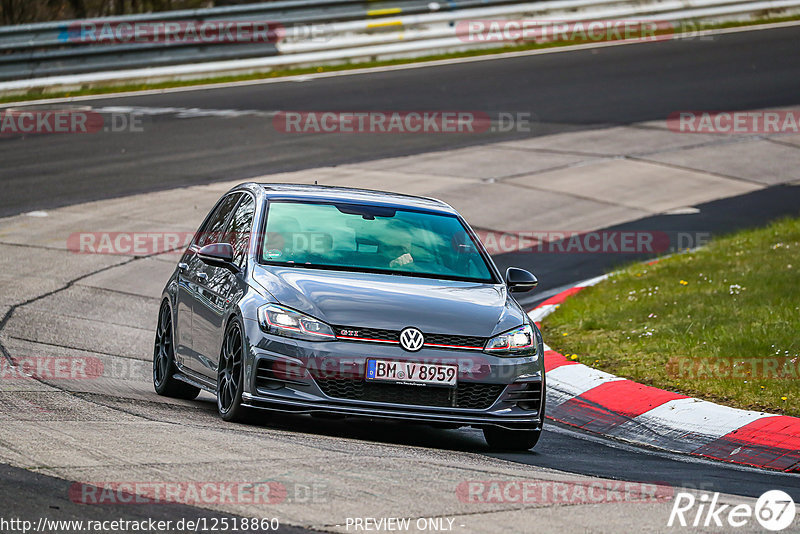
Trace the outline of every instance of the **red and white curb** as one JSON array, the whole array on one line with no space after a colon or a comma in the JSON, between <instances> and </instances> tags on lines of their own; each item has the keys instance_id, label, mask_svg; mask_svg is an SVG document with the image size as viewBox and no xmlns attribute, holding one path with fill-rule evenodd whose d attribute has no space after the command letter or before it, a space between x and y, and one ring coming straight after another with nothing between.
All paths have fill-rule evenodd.
<instances>
[{"instance_id":1,"label":"red and white curb","mask_svg":"<svg viewBox=\"0 0 800 534\"><path fill-rule=\"evenodd\" d=\"M790 472L800 472L800 418L732 408L637 383L570 360L545 345L544 359L547 378L547 417L562 423L629 442L674 452L690 454L724 461ZM544 301L528 314L537 323L557 308L568 297L607 278L600 276L580 283Z\"/></svg>"}]
</instances>

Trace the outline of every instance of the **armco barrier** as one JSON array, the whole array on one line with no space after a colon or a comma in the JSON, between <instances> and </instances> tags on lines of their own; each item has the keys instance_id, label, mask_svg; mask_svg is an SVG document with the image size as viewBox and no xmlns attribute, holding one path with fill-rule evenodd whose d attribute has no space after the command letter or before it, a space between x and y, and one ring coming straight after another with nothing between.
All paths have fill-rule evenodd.
<instances>
[{"instance_id":1,"label":"armco barrier","mask_svg":"<svg viewBox=\"0 0 800 534\"><path fill-rule=\"evenodd\" d=\"M94 84L194 79L268 71L280 68L411 57L481 48L506 46L520 42L519 35L498 34L489 39L471 39L468 34L470 21L554 21L570 23L606 20L630 20L673 25L673 31L696 30L698 22L713 22L800 13L800 0L559 0L520 3L513 0L452 0L445 2L421 0L400 0L377 2L366 0L282 0L275 2L209 9L176 11L147 15L0 27L0 91L10 94L36 88L59 88L67 90ZM244 44L163 41L142 43L97 43L72 38L82 22L105 24L226 22L265 23L280 29L277 37Z\"/></svg>"},{"instance_id":2,"label":"armco barrier","mask_svg":"<svg viewBox=\"0 0 800 534\"><path fill-rule=\"evenodd\" d=\"M405 14L428 13L432 8L448 11L473 7L506 4L515 0L457 0L446 2L441 6L433 6L430 2L419 0L395 0L390 8L380 8L384 4L365 0L284 0L274 2L219 8L173 11L153 14L0 27L0 80L5 80L185 63L270 56L279 54L273 43L237 44L180 43L165 39L161 42L141 44L97 43L78 40L82 23L92 23L114 27L147 23L241 23L262 22L288 30L287 40L294 40L291 29L296 28L300 34L303 28L315 26L318 31L325 31L325 25L335 22L370 20L383 14Z\"/></svg>"}]
</instances>

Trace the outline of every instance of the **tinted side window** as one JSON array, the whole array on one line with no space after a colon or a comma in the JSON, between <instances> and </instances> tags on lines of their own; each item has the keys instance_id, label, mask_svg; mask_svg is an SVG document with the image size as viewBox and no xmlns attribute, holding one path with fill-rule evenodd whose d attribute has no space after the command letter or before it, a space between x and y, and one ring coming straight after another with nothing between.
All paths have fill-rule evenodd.
<instances>
[{"instance_id":1,"label":"tinted side window","mask_svg":"<svg viewBox=\"0 0 800 534\"><path fill-rule=\"evenodd\" d=\"M249 246L251 233L251 228L254 216L255 203L252 197L244 194L244 198L234 213L227 231L225 241L231 244L234 250L234 262L238 267L243 268L245 263Z\"/></svg>"},{"instance_id":2,"label":"tinted side window","mask_svg":"<svg viewBox=\"0 0 800 534\"><path fill-rule=\"evenodd\" d=\"M199 247L223 241L223 234L228 216L240 198L242 193L236 193L228 196L219 204L214 212L207 222L198 232L195 242Z\"/></svg>"}]
</instances>

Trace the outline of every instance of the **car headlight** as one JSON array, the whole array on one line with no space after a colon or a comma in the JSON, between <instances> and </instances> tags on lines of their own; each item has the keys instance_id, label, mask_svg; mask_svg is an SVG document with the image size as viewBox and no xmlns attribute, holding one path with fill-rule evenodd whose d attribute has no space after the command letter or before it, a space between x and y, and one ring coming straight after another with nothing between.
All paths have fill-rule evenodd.
<instances>
[{"instance_id":1,"label":"car headlight","mask_svg":"<svg viewBox=\"0 0 800 534\"><path fill-rule=\"evenodd\" d=\"M484 350L489 353L500 355L518 356L537 355L537 348L536 337L532 328L528 323L523 326L516 328L492 338L486 344Z\"/></svg>"},{"instance_id":2,"label":"car headlight","mask_svg":"<svg viewBox=\"0 0 800 534\"><path fill-rule=\"evenodd\" d=\"M258 312L260 325L264 331L277 335L299 339L317 341L335 339L335 334L329 325L312 317L277 304L268 304L259 308Z\"/></svg>"}]
</instances>

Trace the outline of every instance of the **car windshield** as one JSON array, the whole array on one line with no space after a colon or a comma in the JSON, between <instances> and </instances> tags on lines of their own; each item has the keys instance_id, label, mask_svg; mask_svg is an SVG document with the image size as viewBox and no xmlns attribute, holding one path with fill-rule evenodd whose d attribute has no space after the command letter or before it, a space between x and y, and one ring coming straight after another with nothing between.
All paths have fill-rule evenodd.
<instances>
[{"instance_id":1,"label":"car windshield","mask_svg":"<svg viewBox=\"0 0 800 534\"><path fill-rule=\"evenodd\" d=\"M268 210L265 236L259 255L261 263L294 266L383 273L491 283L495 281L489 266L459 218L449 215L368 205L271 201Z\"/></svg>"}]
</instances>

